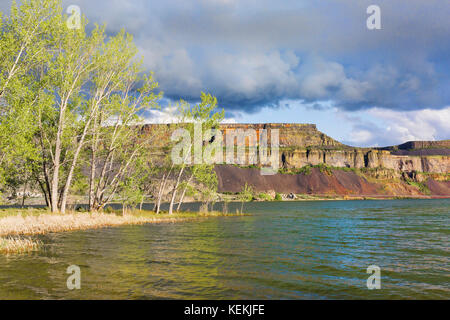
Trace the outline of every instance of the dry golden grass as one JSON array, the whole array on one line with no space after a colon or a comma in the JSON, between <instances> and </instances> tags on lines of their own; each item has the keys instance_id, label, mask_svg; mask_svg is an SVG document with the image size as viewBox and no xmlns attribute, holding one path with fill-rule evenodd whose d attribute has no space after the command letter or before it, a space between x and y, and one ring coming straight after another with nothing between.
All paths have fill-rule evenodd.
<instances>
[{"instance_id":1,"label":"dry golden grass","mask_svg":"<svg viewBox=\"0 0 450 320\"><path fill-rule=\"evenodd\" d=\"M118 215L117 212L113 213L81 213L73 212L65 215L55 214L42 210L30 210L22 212L18 212L14 209L7 209L0 211L0 254L21 253L33 251L39 249L40 243L32 240L19 238L16 236L31 236L57 232L63 232L129 225L140 225L150 223L173 223L183 221L195 220L200 218L224 216L234 216L217 212L202 213L204 214L186 212L169 215L165 213L158 215L148 211L131 211L125 215Z\"/></svg>"},{"instance_id":2,"label":"dry golden grass","mask_svg":"<svg viewBox=\"0 0 450 320\"><path fill-rule=\"evenodd\" d=\"M78 214L56 215L45 214L37 216L11 216L0 219L0 236L17 235L35 235L44 234L52 232L59 232L101 228L124 225L165 222L174 222L181 219L169 218L161 219L155 218L134 216L134 215L119 216L112 214L99 214L77 213Z\"/></svg>"},{"instance_id":3,"label":"dry golden grass","mask_svg":"<svg viewBox=\"0 0 450 320\"><path fill-rule=\"evenodd\" d=\"M61 232L91 229L95 229L127 225L135 225L151 223L173 223L183 221L192 220L204 217L225 216L227 215L216 212L211 212L206 214L190 213L181 213L172 215L164 214L157 215L151 212L141 211L134 211L124 216L115 214L95 213L72 213L63 215L53 214L47 212L36 215L16 215L12 213L0 219L0 237L23 235L39 235L54 232Z\"/></svg>"},{"instance_id":4,"label":"dry golden grass","mask_svg":"<svg viewBox=\"0 0 450 320\"><path fill-rule=\"evenodd\" d=\"M0 254L10 254L27 253L38 250L41 245L39 241L29 239L19 238L14 238L8 237L10 238L0 238Z\"/></svg>"}]
</instances>

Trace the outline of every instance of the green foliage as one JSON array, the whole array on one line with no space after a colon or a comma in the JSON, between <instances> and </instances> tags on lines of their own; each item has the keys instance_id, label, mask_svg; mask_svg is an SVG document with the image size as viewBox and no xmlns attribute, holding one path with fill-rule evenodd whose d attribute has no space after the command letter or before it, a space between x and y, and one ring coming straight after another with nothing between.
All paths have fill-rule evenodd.
<instances>
[{"instance_id":1,"label":"green foliage","mask_svg":"<svg viewBox=\"0 0 450 320\"><path fill-rule=\"evenodd\" d=\"M199 165L195 165L192 169L193 174L196 182L196 194L200 196L200 200L203 202L207 209L208 204L215 201L217 195L218 181L217 176L214 170L214 165L208 165L203 164Z\"/></svg>"},{"instance_id":2,"label":"green foliage","mask_svg":"<svg viewBox=\"0 0 450 320\"><path fill-rule=\"evenodd\" d=\"M40 186L53 211L64 211L69 193L86 193L87 183L79 172L81 167L85 167L90 158L105 166L105 170L93 170L95 177L89 184L95 188L96 202L98 207L104 206L119 190L130 198L133 191L129 190L130 180L136 181L132 170L140 165L135 163L147 145L145 141L136 141L136 126L142 123L142 116L148 108L158 108L157 101L163 94L154 92L158 85L151 74L146 74L141 60L136 59L137 50L132 36L123 31L108 38L104 26L95 26L89 33L86 28L87 21L83 16L81 29L68 29L66 23L67 17L62 14L61 0L22 0L20 6L13 3L9 17L1 16L0 24L0 157L2 170L11 165L15 167L8 176L10 187L20 183L20 176L33 178Z\"/></svg>"},{"instance_id":3,"label":"green foliage","mask_svg":"<svg viewBox=\"0 0 450 320\"><path fill-rule=\"evenodd\" d=\"M192 141L186 147L192 151L185 156L196 153L196 144L200 142L201 154L205 155L207 150L211 147L210 141L213 135L214 130L224 118L224 110L216 113L217 105L217 100L214 96L201 92L201 100L199 104L193 106L182 100L178 103L179 124L184 129L188 131L191 139L196 139L201 138L203 141ZM218 183L217 178L212 161L205 160L200 164L194 160L194 164L190 166L191 178L184 177L187 181L183 181L183 174L186 172L187 163L191 163L193 159L186 158L183 163L177 166L171 166L169 173L173 170L178 171L176 185L172 191L172 195L169 207L169 213L173 213L173 207L178 191L182 194L179 205L180 208L184 195L191 187L192 178L194 178L198 192L197 192L203 203L201 211L207 211L209 203L214 202L216 197ZM203 137L197 137L195 127L201 125L202 133L204 135L209 132L212 135L207 139ZM214 157L215 155L214 150L209 156Z\"/></svg>"},{"instance_id":4,"label":"green foliage","mask_svg":"<svg viewBox=\"0 0 450 320\"><path fill-rule=\"evenodd\" d=\"M36 160L39 153L33 141L34 134L38 123L34 117L39 99L37 93L42 84L35 79L35 73L48 57L46 49L54 43L54 38L48 36L63 17L57 14L60 12L60 0L23 0L19 6L13 1L9 16L0 16L0 142L0 165L8 167L20 158L20 168L16 172L24 172L24 160Z\"/></svg>"},{"instance_id":5,"label":"green foliage","mask_svg":"<svg viewBox=\"0 0 450 320\"><path fill-rule=\"evenodd\" d=\"M253 200L253 188L246 183L242 189L242 191L238 194L238 198L243 202L249 202Z\"/></svg>"},{"instance_id":6,"label":"green foliage","mask_svg":"<svg viewBox=\"0 0 450 320\"><path fill-rule=\"evenodd\" d=\"M82 173L81 170L77 170L77 171L73 180L73 183L71 189L72 194L80 196L84 196L88 194L89 188L89 182L87 176Z\"/></svg>"},{"instance_id":7,"label":"green foliage","mask_svg":"<svg viewBox=\"0 0 450 320\"><path fill-rule=\"evenodd\" d=\"M297 169L295 168L291 169L281 168L278 173L285 174L289 174L294 175L296 174L309 175L312 173L312 169L314 168L319 169L320 172L328 175L332 175L333 174L333 170L338 170L346 172L353 172L359 174L360 170L356 168L342 167L335 167L325 164L320 164L316 165L307 165L301 168Z\"/></svg>"},{"instance_id":8,"label":"green foliage","mask_svg":"<svg viewBox=\"0 0 450 320\"><path fill-rule=\"evenodd\" d=\"M240 199L241 203L241 214L243 213L244 203L245 202L249 202L253 200L253 190L251 186L250 186L246 183L242 190L238 195L238 199Z\"/></svg>"},{"instance_id":9,"label":"green foliage","mask_svg":"<svg viewBox=\"0 0 450 320\"><path fill-rule=\"evenodd\" d=\"M405 181L410 185L415 187L423 194L427 195L431 194L431 192L429 188L423 183L417 182L409 179Z\"/></svg>"},{"instance_id":10,"label":"green foliage","mask_svg":"<svg viewBox=\"0 0 450 320\"><path fill-rule=\"evenodd\" d=\"M258 199L262 200L263 201L271 201L273 200L272 196L268 195L270 194L264 193L259 193L258 195Z\"/></svg>"},{"instance_id":11,"label":"green foliage","mask_svg":"<svg viewBox=\"0 0 450 320\"><path fill-rule=\"evenodd\" d=\"M275 201L283 201L281 194L277 193L276 193L275 197Z\"/></svg>"},{"instance_id":12,"label":"green foliage","mask_svg":"<svg viewBox=\"0 0 450 320\"><path fill-rule=\"evenodd\" d=\"M132 176L119 183L118 191L118 195L120 198L123 208L123 212L125 213L129 207L134 207L142 201L143 194L140 189L135 176Z\"/></svg>"},{"instance_id":13,"label":"green foliage","mask_svg":"<svg viewBox=\"0 0 450 320\"><path fill-rule=\"evenodd\" d=\"M297 171L297 174L310 175L311 173L311 166L305 166L301 168Z\"/></svg>"},{"instance_id":14,"label":"green foliage","mask_svg":"<svg viewBox=\"0 0 450 320\"><path fill-rule=\"evenodd\" d=\"M320 164L316 166L314 166L314 167L319 169L321 173L327 174L328 175L332 175L332 168L328 165L324 164Z\"/></svg>"}]
</instances>

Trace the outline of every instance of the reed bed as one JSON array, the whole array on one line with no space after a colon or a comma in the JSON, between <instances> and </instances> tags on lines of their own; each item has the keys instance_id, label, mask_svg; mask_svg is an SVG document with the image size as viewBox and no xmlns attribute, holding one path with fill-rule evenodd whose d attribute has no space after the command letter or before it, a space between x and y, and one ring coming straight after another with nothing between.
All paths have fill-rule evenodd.
<instances>
[{"instance_id":1,"label":"reed bed","mask_svg":"<svg viewBox=\"0 0 450 320\"><path fill-rule=\"evenodd\" d=\"M150 223L174 222L181 220L176 218L163 218L163 219L147 217L141 217L132 215L119 216L112 214L100 214L78 213L77 214L55 215L45 214L38 216L11 216L0 219L0 236L27 235L40 235L53 232L62 232L110 227L125 225L132 225Z\"/></svg>"},{"instance_id":2,"label":"reed bed","mask_svg":"<svg viewBox=\"0 0 450 320\"><path fill-rule=\"evenodd\" d=\"M218 212L200 213L191 213L185 212L172 215L164 214L157 215L152 212L146 211L130 211L129 214L123 215L117 213L82 213L74 212L67 214L53 214L47 211L42 211L31 210L24 212L18 212L12 209L0 211L0 254L19 253L25 253L37 250L42 244L38 241L19 237L21 236L33 236L51 233L77 231L82 230L129 225L139 225L151 223L172 223L184 221L190 221L208 217L231 216L235 216Z\"/></svg>"},{"instance_id":3,"label":"reed bed","mask_svg":"<svg viewBox=\"0 0 450 320\"><path fill-rule=\"evenodd\" d=\"M0 238L0 254L12 254L29 253L37 250L41 247L41 242L36 240L21 238L15 238L9 237L7 238Z\"/></svg>"},{"instance_id":4,"label":"reed bed","mask_svg":"<svg viewBox=\"0 0 450 320\"><path fill-rule=\"evenodd\" d=\"M55 232L64 232L91 229L95 229L127 225L140 225L150 223L172 223L191 220L208 217L229 216L224 214L216 212L211 212L207 214L189 213L182 213L171 216L166 214L158 215L147 212L141 212L137 211L127 215L123 215L100 213L72 213L63 215L46 213L38 215L13 215L0 218L0 237L26 235L26 236L39 235Z\"/></svg>"}]
</instances>

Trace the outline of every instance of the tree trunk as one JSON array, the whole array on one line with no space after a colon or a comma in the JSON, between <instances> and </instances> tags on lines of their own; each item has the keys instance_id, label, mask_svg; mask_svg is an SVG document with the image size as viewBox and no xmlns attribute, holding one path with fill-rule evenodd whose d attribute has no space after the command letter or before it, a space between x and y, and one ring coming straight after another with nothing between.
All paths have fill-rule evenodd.
<instances>
[{"instance_id":1,"label":"tree trunk","mask_svg":"<svg viewBox=\"0 0 450 320\"><path fill-rule=\"evenodd\" d=\"M185 196L188 186L191 182L194 176L194 174L192 174L187 183L180 198L179 204L178 204L177 208L177 212L179 212Z\"/></svg>"},{"instance_id":2,"label":"tree trunk","mask_svg":"<svg viewBox=\"0 0 450 320\"><path fill-rule=\"evenodd\" d=\"M60 169L60 161L62 149L62 138L64 122L64 114L66 101L67 97L61 101L59 116L57 132L55 145L54 160L54 164L52 180L51 185L51 197L52 213L56 213L59 211L58 204L59 171Z\"/></svg>"},{"instance_id":3,"label":"tree trunk","mask_svg":"<svg viewBox=\"0 0 450 320\"><path fill-rule=\"evenodd\" d=\"M37 181L41 189L41 190L43 193L46 204L46 205L49 209L50 207L49 197L47 191L44 186L44 185L40 179L37 179Z\"/></svg>"},{"instance_id":4,"label":"tree trunk","mask_svg":"<svg viewBox=\"0 0 450 320\"><path fill-rule=\"evenodd\" d=\"M154 211L157 215L159 212L159 206L162 190L166 176L165 174L164 174L161 181L157 196L155 200L154 209Z\"/></svg>"},{"instance_id":5,"label":"tree trunk","mask_svg":"<svg viewBox=\"0 0 450 320\"><path fill-rule=\"evenodd\" d=\"M163 180L160 191L158 197L156 208L156 214L159 214L160 211L162 198L164 193L165 187L172 171L174 167L174 165L173 163L168 173L163 176Z\"/></svg>"},{"instance_id":6,"label":"tree trunk","mask_svg":"<svg viewBox=\"0 0 450 320\"><path fill-rule=\"evenodd\" d=\"M161 203L167 180L167 176L163 181L161 185L160 191L158 197L156 205L156 214L159 214L160 212L161 207Z\"/></svg>"},{"instance_id":7,"label":"tree trunk","mask_svg":"<svg viewBox=\"0 0 450 320\"><path fill-rule=\"evenodd\" d=\"M58 133L55 150L55 162L53 171L53 175L51 183L51 191L50 189L51 197L51 209L52 213L57 213L58 211L58 197L59 175L60 163L61 143L60 138ZM59 128L58 131L59 133Z\"/></svg>"},{"instance_id":8,"label":"tree trunk","mask_svg":"<svg viewBox=\"0 0 450 320\"><path fill-rule=\"evenodd\" d=\"M65 213L66 209L67 199L70 188L72 181L73 175L76 165L77 164L79 155L84 144L84 141L87 134L88 128L90 124L90 120L88 120L83 131L83 133L81 137L76 150L74 154L72 162L67 179L66 180L62 197L61 206L61 213Z\"/></svg>"},{"instance_id":9,"label":"tree trunk","mask_svg":"<svg viewBox=\"0 0 450 320\"><path fill-rule=\"evenodd\" d=\"M89 211L93 211L95 204L94 184L96 169L96 164L97 158L96 160L97 144L97 125L98 117L97 113L96 113L93 126L93 138L91 152L92 150L91 161L91 166L89 182Z\"/></svg>"},{"instance_id":10,"label":"tree trunk","mask_svg":"<svg viewBox=\"0 0 450 320\"><path fill-rule=\"evenodd\" d=\"M176 196L180 182L181 178L185 168L183 165L182 167L179 174L175 185L173 191L171 201L169 207L169 215L172 215L173 213L173 208Z\"/></svg>"},{"instance_id":11,"label":"tree trunk","mask_svg":"<svg viewBox=\"0 0 450 320\"><path fill-rule=\"evenodd\" d=\"M25 203L26 193L28 181L26 180L23 191L22 201L22 205L21 205L23 209Z\"/></svg>"},{"instance_id":12,"label":"tree trunk","mask_svg":"<svg viewBox=\"0 0 450 320\"><path fill-rule=\"evenodd\" d=\"M94 201L95 196L94 191L94 181L95 177L96 163L95 165L96 160L95 151L91 151L93 152L91 158L91 169L90 173L89 190L89 211L93 211L95 204L95 199Z\"/></svg>"}]
</instances>

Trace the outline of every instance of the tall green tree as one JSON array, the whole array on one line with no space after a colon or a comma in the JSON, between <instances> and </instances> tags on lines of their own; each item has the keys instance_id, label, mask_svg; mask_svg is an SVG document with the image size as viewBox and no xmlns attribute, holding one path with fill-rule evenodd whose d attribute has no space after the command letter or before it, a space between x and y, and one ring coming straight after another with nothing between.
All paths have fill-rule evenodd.
<instances>
[{"instance_id":1,"label":"tall green tree","mask_svg":"<svg viewBox=\"0 0 450 320\"><path fill-rule=\"evenodd\" d=\"M0 13L0 167L4 169L19 162L22 168L16 172L22 172L29 160L35 161L37 157L37 151L34 146L33 137L36 129L35 108L39 99L38 90L40 83L35 81L35 76L39 66L46 60L55 40L52 36L54 27L60 19L60 0L22 0L20 7L13 0L9 16L5 16ZM2 175L0 171L0 181Z\"/></svg>"},{"instance_id":2,"label":"tall green tree","mask_svg":"<svg viewBox=\"0 0 450 320\"><path fill-rule=\"evenodd\" d=\"M196 142L199 148L203 159L204 152L210 141L204 141L204 134L217 127L224 117L224 110L217 112L217 98L211 95L201 92L201 102L193 106L184 103L180 104L181 121L183 121L183 128L187 130L191 137L191 143L188 147L194 151L190 154L195 154ZM175 181L171 194L169 206L169 214L172 214L176 198L188 163L192 163L192 161L184 161L182 164L177 166L176 170ZM205 176L207 172L205 169L212 166L203 166L205 163L196 163L193 160L194 164L190 175L195 175L195 172L202 173L201 177L205 181L209 180ZM196 124L201 127L201 136L197 138L195 131ZM215 172L209 169L208 174L211 179L215 176ZM201 166L202 170L195 169L195 166ZM209 190L214 192L217 188L217 186L214 188ZM191 178L187 177L187 181L191 181ZM201 139L201 141L195 141L195 139ZM181 198L184 198L184 190ZM181 206L182 199L180 199L180 204Z\"/></svg>"},{"instance_id":3,"label":"tall green tree","mask_svg":"<svg viewBox=\"0 0 450 320\"><path fill-rule=\"evenodd\" d=\"M140 153L148 144L144 141L140 141L137 137L142 120L141 115L145 110L157 106L157 101L163 94L154 92L158 85L151 74L145 74L141 61L136 60L137 49L131 36L122 31L115 36L107 38L104 27L97 26L90 32L86 31L87 20L83 17L80 29L69 29L66 23L67 17L62 14L61 0L24 0L20 6L13 4L10 17L0 17L0 47L2 54L0 64L0 139L0 165L8 160L14 152L24 160L23 167L30 171L41 187L47 203L54 212L65 212L74 178L81 168L81 159L86 159L85 154L90 153L89 197L91 210L101 208L114 197L120 185L125 185L124 181L129 181L129 173ZM24 166L31 161L32 166Z\"/></svg>"}]
</instances>

